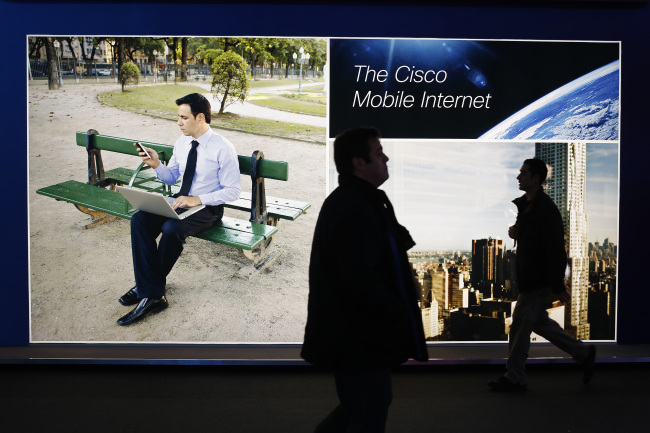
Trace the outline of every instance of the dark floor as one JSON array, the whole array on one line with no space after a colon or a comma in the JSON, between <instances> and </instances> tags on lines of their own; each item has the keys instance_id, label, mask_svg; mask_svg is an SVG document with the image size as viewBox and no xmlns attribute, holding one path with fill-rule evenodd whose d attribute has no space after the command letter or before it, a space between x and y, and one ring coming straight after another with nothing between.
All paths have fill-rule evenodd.
<instances>
[{"instance_id":1,"label":"dark floor","mask_svg":"<svg viewBox=\"0 0 650 433\"><path fill-rule=\"evenodd\" d=\"M205 432L277 432L290 433L311 432L316 424L336 403L332 380L328 374L305 365L263 366L186 365L26 364L1 364L0 369L0 432L180 432L184 433ZM646 362L609 362L600 360L593 383L585 386L581 381L581 372L572 363L533 363L529 365L529 391L523 394L500 394L489 391L485 383L501 374L504 366L493 364L433 364L422 366L409 365L399 368L393 375L394 401L390 410L387 432L419 433L472 432L560 433L636 432L646 430L650 407L650 365Z\"/></svg>"}]
</instances>

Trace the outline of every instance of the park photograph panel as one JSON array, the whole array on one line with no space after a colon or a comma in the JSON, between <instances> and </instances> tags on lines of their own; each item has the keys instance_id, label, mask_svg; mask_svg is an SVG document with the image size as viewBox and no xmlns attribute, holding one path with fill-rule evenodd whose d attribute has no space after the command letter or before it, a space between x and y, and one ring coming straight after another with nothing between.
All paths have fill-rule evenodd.
<instances>
[{"instance_id":1,"label":"park photograph panel","mask_svg":"<svg viewBox=\"0 0 650 433\"><path fill-rule=\"evenodd\" d=\"M75 35L29 35L26 41L28 65L30 316L30 341L54 343L78 342L107 343L293 343L302 342L308 290L307 269L314 224L326 192L324 164L326 157L326 99L323 72L327 56L326 39L294 38L91 37ZM132 144L136 141L153 150L166 162L171 156L172 147L181 134L176 99L194 93L202 94L211 103L211 129L233 144L239 161L242 196L225 209L222 225L186 239L182 253L167 277L166 292L169 307L128 326L119 326L117 320L133 308L117 301L134 286L130 228L133 206L113 189L116 184L156 192L175 192L177 184L167 191L142 164Z\"/></svg>"}]
</instances>

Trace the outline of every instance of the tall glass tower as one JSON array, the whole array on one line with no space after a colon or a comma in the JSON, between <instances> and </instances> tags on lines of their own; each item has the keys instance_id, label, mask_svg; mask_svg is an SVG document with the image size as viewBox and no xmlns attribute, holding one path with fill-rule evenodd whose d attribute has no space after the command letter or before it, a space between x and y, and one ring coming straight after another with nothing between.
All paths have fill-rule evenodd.
<instances>
[{"instance_id":1,"label":"tall glass tower","mask_svg":"<svg viewBox=\"0 0 650 433\"><path fill-rule=\"evenodd\" d=\"M546 191L558 208L563 219L569 263L571 267L571 277L569 287L571 298L571 305L565 309L565 326L568 333L578 339L585 340L590 339L590 326L588 322L589 268L587 233L587 216L585 212L586 194L586 143L535 143L535 157L544 161L549 167L549 174L546 185Z\"/></svg>"}]
</instances>

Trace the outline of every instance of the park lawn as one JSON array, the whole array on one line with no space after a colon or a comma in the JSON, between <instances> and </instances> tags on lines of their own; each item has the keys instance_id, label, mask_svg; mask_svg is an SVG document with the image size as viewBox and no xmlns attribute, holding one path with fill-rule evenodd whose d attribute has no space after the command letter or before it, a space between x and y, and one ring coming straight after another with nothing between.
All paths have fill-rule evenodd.
<instances>
[{"instance_id":1,"label":"park lawn","mask_svg":"<svg viewBox=\"0 0 650 433\"><path fill-rule=\"evenodd\" d=\"M300 94L285 94L281 95L261 94L257 94L249 97L249 102L270 108L325 117L326 115L326 98L324 95Z\"/></svg>"},{"instance_id":2,"label":"park lawn","mask_svg":"<svg viewBox=\"0 0 650 433\"><path fill-rule=\"evenodd\" d=\"M187 85L157 84L156 85L134 86L126 86L126 92L115 91L102 93L98 97L98 101L129 111L156 115L177 117L177 108L175 100L190 93L210 93L198 86Z\"/></svg>"},{"instance_id":3,"label":"park lawn","mask_svg":"<svg viewBox=\"0 0 650 433\"><path fill-rule=\"evenodd\" d=\"M249 82L252 89L256 89L261 88L279 86L294 85L298 86L299 80L297 79L258 79L256 80L250 80Z\"/></svg>"},{"instance_id":4,"label":"park lawn","mask_svg":"<svg viewBox=\"0 0 650 433\"><path fill-rule=\"evenodd\" d=\"M316 93L302 93L303 94L295 93L286 93L281 96L292 99L304 102L309 102L311 103L325 105L327 101L327 96L322 93L322 85L320 92ZM311 92L315 92L312 89ZM306 91L310 92L310 90Z\"/></svg>"},{"instance_id":5,"label":"park lawn","mask_svg":"<svg viewBox=\"0 0 650 433\"><path fill-rule=\"evenodd\" d=\"M319 84L311 83L303 83L301 87L297 87L287 90L298 95L299 90L307 94L312 93L318 93L324 96L325 84L323 83Z\"/></svg>"},{"instance_id":6,"label":"park lawn","mask_svg":"<svg viewBox=\"0 0 650 433\"><path fill-rule=\"evenodd\" d=\"M326 133L325 128L295 123L291 123L259 118L240 116L236 114L226 112L223 115L213 114L212 125L257 134L274 136L315 142L324 144L324 140Z\"/></svg>"},{"instance_id":7,"label":"park lawn","mask_svg":"<svg viewBox=\"0 0 650 433\"><path fill-rule=\"evenodd\" d=\"M262 79L250 80L251 88L261 88L279 86L296 85L296 91L300 81L296 78L275 78L273 79ZM315 83L321 83L320 86L324 87L324 78L304 78L302 85L304 90L306 84L310 86Z\"/></svg>"},{"instance_id":8,"label":"park lawn","mask_svg":"<svg viewBox=\"0 0 650 433\"><path fill-rule=\"evenodd\" d=\"M100 102L128 111L175 120L177 119L177 107L174 100L190 93L201 93L206 95L213 105L213 113L212 126L233 129L251 133L324 143L326 133L325 128L236 115L227 113L219 117L214 109L217 105L207 90L198 86L179 84L158 84L133 87L127 87L126 92L115 91L103 93L97 96Z\"/></svg>"}]
</instances>

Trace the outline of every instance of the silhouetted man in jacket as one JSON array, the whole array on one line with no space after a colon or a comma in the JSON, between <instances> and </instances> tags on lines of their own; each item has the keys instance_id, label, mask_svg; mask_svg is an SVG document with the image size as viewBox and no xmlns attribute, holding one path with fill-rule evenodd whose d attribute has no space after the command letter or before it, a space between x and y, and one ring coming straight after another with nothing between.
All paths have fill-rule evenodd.
<instances>
[{"instance_id":1,"label":"silhouetted man in jacket","mask_svg":"<svg viewBox=\"0 0 650 433\"><path fill-rule=\"evenodd\" d=\"M410 358L425 362L428 358L416 289L406 251L415 245L407 230L397 222L392 206L384 192L378 189L389 177L387 166L388 157L383 153L378 131L373 128L359 128L345 132L337 137L334 144L334 157L339 177L339 185L324 202L316 225L310 261L308 314L302 356L307 361L333 370L340 403L317 427L316 432L384 432L388 409L392 398L390 369Z\"/></svg>"},{"instance_id":2,"label":"silhouetted man in jacket","mask_svg":"<svg viewBox=\"0 0 650 433\"><path fill-rule=\"evenodd\" d=\"M525 364L528 357L531 333L535 332L572 356L582 367L584 374L583 382L587 383L592 378L595 358L595 347L584 343L569 336L560 325L549 317L546 308L551 295L566 305L570 300L570 296L566 289L564 280L567 261L564 229L561 214L552 200L543 190L542 186L548 174L547 166L541 159L528 159L523 163L518 176L519 188L525 194L513 201L518 209L516 224L509 228L509 236L517 242L516 265L519 294L512 318L512 324L510 328L509 353L506 375L488 383L494 391L525 391L527 387Z\"/></svg>"}]
</instances>

